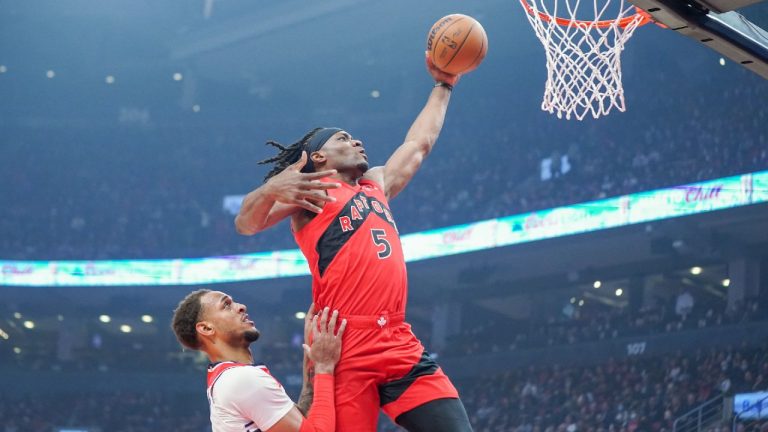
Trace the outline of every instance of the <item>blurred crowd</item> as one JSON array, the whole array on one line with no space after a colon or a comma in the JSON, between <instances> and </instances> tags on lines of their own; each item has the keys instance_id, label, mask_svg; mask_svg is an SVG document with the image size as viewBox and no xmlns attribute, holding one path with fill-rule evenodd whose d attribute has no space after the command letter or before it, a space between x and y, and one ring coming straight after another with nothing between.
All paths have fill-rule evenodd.
<instances>
[{"instance_id":1,"label":"blurred crowd","mask_svg":"<svg viewBox=\"0 0 768 432\"><path fill-rule=\"evenodd\" d=\"M468 409L476 432L586 431L593 432L671 431L674 420L707 401L719 395L764 390L768 384L768 352L764 347L760 349L733 349L701 351L648 359L609 360L603 364L588 367L574 368L566 366L534 367L516 370L470 383L463 389L462 397ZM714 425L709 431L730 431L730 421Z\"/></svg>"},{"instance_id":2,"label":"blurred crowd","mask_svg":"<svg viewBox=\"0 0 768 432\"><path fill-rule=\"evenodd\" d=\"M198 432L211 431L204 391L199 396L160 390L141 392L128 392L116 391L110 392L105 389L104 394L74 392L66 395L31 395L19 397L4 391L0 397L0 432L57 432L61 430L86 430L90 432L120 431L125 432L150 432L165 431Z\"/></svg>"},{"instance_id":3,"label":"blurred crowd","mask_svg":"<svg viewBox=\"0 0 768 432\"><path fill-rule=\"evenodd\" d=\"M187 257L222 255L295 247L286 225L249 237L238 236L233 229L234 216L223 209L223 196L243 194L260 185L267 168L255 163L268 154L251 132L191 125L165 125L148 128L113 130L108 126L76 129L21 130L4 139L0 167L5 178L0 235L0 259L95 259ZM691 94L672 111L663 92L651 92L636 109L655 113L659 118L649 123L646 117L624 114L574 126L560 123L567 137L548 135L552 119L543 115L530 124L505 121L498 115L493 127L477 127L477 114L464 113L460 105L449 119L435 151L410 186L392 204L401 234L674 185L768 169L768 95L765 86L730 86L714 96L706 91ZM380 131L359 127L354 131L357 136L380 135ZM382 164L387 156L370 147L371 157ZM498 102L488 101L489 110Z\"/></svg>"},{"instance_id":4,"label":"blurred crowd","mask_svg":"<svg viewBox=\"0 0 768 432\"><path fill-rule=\"evenodd\" d=\"M552 346L567 345L629 337L659 334L768 320L768 308L761 306L759 299L748 299L729 309L723 300L705 306L701 305L682 314L665 304L641 309L634 314L624 308L618 308L595 305L588 307L565 306L563 313L548 316L542 323L536 318L512 324L508 321L493 321L489 324L464 327L461 333L451 338L443 355L451 357Z\"/></svg>"},{"instance_id":5,"label":"blurred crowd","mask_svg":"<svg viewBox=\"0 0 768 432\"><path fill-rule=\"evenodd\" d=\"M681 117L679 111L671 109L666 94L653 92L644 96L644 101L657 118L652 122L642 117L628 117L619 121L611 117L587 124L587 131L577 130L566 140L551 139L546 124L512 124L494 130L480 131L459 119L450 130L451 135L441 137L441 143L459 153L448 157L436 156L426 164L423 170L394 206L402 230L411 231L531 211L760 170L768 169L768 108L765 103L767 89L735 87L717 95L743 106L712 105L711 94L692 94L686 101L686 114ZM446 150L438 147L434 155Z\"/></svg>"},{"instance_id":6,"label":"blurred crowd","mask_svg":"<svg viewBox=\"0 0 768 432\"><path fill-rule=\"evenodd\" d=\"M768 310L764 296L737 301L729 308L725 299L707 292L684 289L666 300L658 299L647 306L634 311L627 305L619 307L592 300L580 307L575 300L560 302L561 293L537 293L537 298L546 300L543 305L531 310L531 317L515 319L475 309L475 305L465 305L457 315L462 317L456 333L450 334L438 346L433 339L433 322L416 313L410 320L415 334L429 350L443 358L470 358L475 355L510 352L549 347L561 347L624 338L665 334L768 321ZM66 372L96 370L101 372L150 370L157 371L203 371L208 361L201 353L182 349L160 317L158 322L136 324L133 333L122 333L116 323L126 320L115 315L110 323L99 322L95 313L76 314L66 311L56 326L45 325L31 330L21 328L27 317L13 318L14 308L0 306L0 314L12 327L5 326L14 342L0 346L0 366L13 366L24 370ZM290 315L287 311L259 310L253 314L263 337L251 346L255 359L279 371L298 371L301 367L301 345L303 341L303 320ZM21 353L13 354L10 347L17 344L24 349ZM531 297L526 302L537 301Z\"/></svg>"},{"instance_id":7,"label":"blurred crowd","mask_svg":"<svg viewBox=\"0 0 768 432\"><path fill-rule=\"evenodd\" d=\"M765 390L768 385L768 349L763 347L696 351L654 358L607 360L602 364L584 367L552 366L533 366L508 371L500 375L478 377L456 383L476 432L653 432L672 431L673 421L705 402L720 395ZM103 431L150 432L164 430L200 432L209 430L207 406L201 381L199 394L179 394L169 390L140 392L106 391L102 394L55 394L20 396L10 392L0 393L0 432L40 431L54 432L63 427L93 427ZM730 418L710 423L704 430L711 432L730 432ZM382 422L379 431L401 430L386 422ZM749 431L759 431L767 425L763 422L749 426Z\"/></svg>"}]
</instances>

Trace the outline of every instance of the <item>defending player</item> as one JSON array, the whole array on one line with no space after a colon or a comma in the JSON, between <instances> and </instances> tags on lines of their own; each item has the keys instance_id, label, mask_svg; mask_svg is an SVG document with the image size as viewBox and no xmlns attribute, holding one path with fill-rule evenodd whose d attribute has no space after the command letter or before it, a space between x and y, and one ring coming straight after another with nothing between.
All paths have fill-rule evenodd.
<instances>
[{"instance_id":1,"label":"defending player","mask_svg":"<svg viewBox=\"0 0 768 432\"><path fill-rule=\"evenodd\" d=\"M255 365L249 347L261 335L247 315L247 309L223 292L199 290L186 295L174 312L172 327L177 339L188 348L205 352L211 361L208 368L207 391L213 432L333 432L335 428L334 397L334 369L340 355L342 336L347 323L343 321L335 334L338 311L334 311L329 321L329 308L324 308L319 322L312 305L305 321L305 340L312 334L313 342L311 347L305 344L305 365L308 357L314 364L314 405L312 384L308 380L305 366L304 387L298 405L294 405L278 381L272 377L265 365Z\"/></svg>"},{"instance_id":2,"label":"defending player","mask_svg":"<svg viewBox=\"0 0 768 432\"><path fill-rule=\"evenodd\" d=\"M407 296L407 276L403 253L395 223L387 202L399 194L413 177L433 147L442 128L452 89L460 77L437 70L427 55L427 68L436 83L424 107L410 128L403 143L382 167L369 168L362 142L343 130L335 128L321 128L313 130L296 143L287 147L271 141L267 144L280 148L280 155L263 163L275 163L264 184L247 195L236 221L238 232L248 235L261 231L290 216L295 239L308 261L313 277L313 298L317 305L334 305L349 322L341 362L336 372L337 432L375 431L380 407L391 418L410 431L471 431L465 410L455 388L404 321ZM332 170L323 178L308 178L309 174L319 170Z\"/></svg>"}]
</instances>

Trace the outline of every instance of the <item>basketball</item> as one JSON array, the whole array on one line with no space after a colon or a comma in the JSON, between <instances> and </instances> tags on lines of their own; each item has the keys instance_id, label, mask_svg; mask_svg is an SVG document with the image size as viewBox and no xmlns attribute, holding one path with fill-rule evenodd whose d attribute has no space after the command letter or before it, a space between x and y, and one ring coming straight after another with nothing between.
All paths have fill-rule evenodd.
<instances>
[{"instance_id":1,"label":"basketball","mask_svg":"<svg viewBox=\"0 0 768 432\"><path fill-rule=\"evenodd\" d=\"M461 74L469 72L477 68L484 58L487 52L488 43L487 36L484 29L480 23L472 17L461 14L451 14L440 19L433 25L428 34L427 49L433 62L438 69L450 74Z\"/></svg>"}]
</instances>

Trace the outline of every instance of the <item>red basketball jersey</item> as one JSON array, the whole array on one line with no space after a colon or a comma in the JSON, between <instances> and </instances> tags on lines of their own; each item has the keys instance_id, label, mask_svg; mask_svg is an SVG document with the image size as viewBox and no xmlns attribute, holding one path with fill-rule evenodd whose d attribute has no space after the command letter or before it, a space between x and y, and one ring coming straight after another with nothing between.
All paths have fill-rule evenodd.
<instances>
[{"instance_id":1,"label":"red basketball jersey","mask_svg":"<svg viewBox=\"0 0 768 432\"><path fill-rule=\"evenodd\" d=\"M357 187L341 182L341 188L328 190L329 195L336 198L336 202L326 202L322 212L293 236L308 261L313 278L313 300L318 307L330 306L345 315L374 315L384 312L394 313L405 312L407 293L407 273L402 249L395 222L382 189L376 182L361 179Z\"/></svg>"}]
</instances>

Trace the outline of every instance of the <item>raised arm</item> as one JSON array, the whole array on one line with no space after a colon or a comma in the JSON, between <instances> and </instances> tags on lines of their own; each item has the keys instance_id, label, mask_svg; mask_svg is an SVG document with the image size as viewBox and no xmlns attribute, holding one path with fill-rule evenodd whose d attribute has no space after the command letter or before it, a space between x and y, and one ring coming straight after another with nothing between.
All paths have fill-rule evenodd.
<instances>
[{"instance_id":1,"label":"raised arm","mask_svg":"<svg viewBox=\"0 0 768 432\"><path fill-rule=\"evenodd\" d=\"M424 107L411 126L402 145L396 150L379 173L373 172L372 179L381 181L388 199L393 198L403 190L419 169L423 161L430 152L436 142L442 128L450 98L452 86L457 83L459 76L448 74L437 69L427 54L426 61L427 69L437 83L433 89ZM381 176L379 179L373 176Z\"/></svg>"},{"instance_id":2,"label":"raised arm","mask_svg":"<svg viewBox=\"0 0 768 432\"><path fill-rule=\"evenodd\" d=\"M335 200L323 191L341 186L337 183L322 182L318 180L335 174L337 170L329 170L312 173L302 173L301 170L307 162L307 154L303 151L301 159L270 179L263 185L246 195L235 221L237 232L244 235L252 235L269 227L303 209L317 213L322 212L321 204Z\"/></svg>"}]
</instances>

